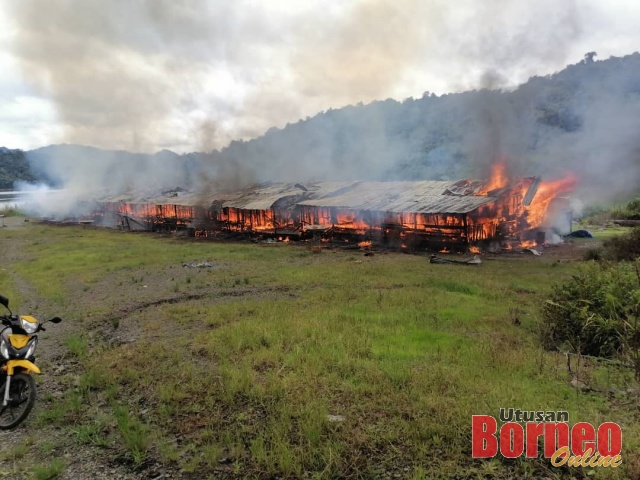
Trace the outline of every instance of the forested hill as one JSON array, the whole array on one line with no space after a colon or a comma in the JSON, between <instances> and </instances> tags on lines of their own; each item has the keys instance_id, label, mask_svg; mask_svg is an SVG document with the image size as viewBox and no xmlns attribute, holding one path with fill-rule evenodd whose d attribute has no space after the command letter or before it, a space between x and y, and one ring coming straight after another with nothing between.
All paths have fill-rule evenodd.
<instances>
[{"instance_id":1,"label":"forested hill","mask_svg":"<svg viewBox=\"0 0 640 480\"><path fill-rule=\"evenodd\" d=\"M12 189L15 182L20 180L30 182L37 180L37 178L32 172L23 151L16 149L9 149L5 147L0 147L0 189Z\"/></svg>"},{"instance_id":2,"label":"forested hill","mask_svg":"<svg viewBox=\"0 0 640 480\"><path fill-rule=\"evenodd\" d=\"M231 161L250 166L258 179L296 178L313 177L337 179L447 179L487 174L487 165L499 157L506 158L513 174L531 174L556 175L568 170L576 170L592 176L589 182L605 174L611 183L620 181L621 188L638 185L640 157L640 54L594 62L592 55L558 73L543 77L534 77L518 88L508 92L488 89L440 96L426 93L421 98L398 101L390 99L323 112L282 129L272 129L260 138L246 142L235 142L214 156L220 165ZM616 177L622 171L634 181Z\"/></svg>"},{"instance_id":3,"label":"forested hill","mask_svg":"<svg viewBox=\"0 0 640 480\"><path fill-rule=\"evenodd\" d=\"M553 75L536 77L512 91L502 91L488 84L486 89L438 96L426 92L421 98L398 101L390 99L325 111L282 128L272 128L259 138L248 141L235 141L220 151L179 155L167 150L151 156L68 145L47 147L26 153L34 175L50 179L59 185L78 182L121 188L136 186L160 187L177 186L204 188L213 181L231 187L258 181L350 180L379 180L445 179L488 175L488 165L498 158L506 159L512 174L554 176L570 170L580 173L590 192L632 192L640 181L640 82L640 53L596 62L590 53L581 61ZM4 150L0 166L6 171ZM13 179L25 173L16 168Z\"/></svg>"}]
</instances>

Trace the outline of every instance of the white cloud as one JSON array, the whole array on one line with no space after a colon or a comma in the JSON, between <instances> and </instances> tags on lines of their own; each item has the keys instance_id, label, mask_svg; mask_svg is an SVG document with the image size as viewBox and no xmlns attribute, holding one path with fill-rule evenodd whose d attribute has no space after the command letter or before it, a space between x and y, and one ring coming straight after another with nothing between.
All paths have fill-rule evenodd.
<instances>
[{"instance_id":1,"label":"white cloud","mask_svg":"<svg viewBox=\"0 0 640 480\"><path fill-rule=\"evenodd\" d=\"M44 98L33 95L31 89L26 86L19 74L19 69L11 55L6 51L0 51L0 76L0 146L5 146L9 148L21 148L25 149L36 148L52 142L57 138L62 138L62 130L58 124L54 103Z\"/></svg>"}]
</instances>

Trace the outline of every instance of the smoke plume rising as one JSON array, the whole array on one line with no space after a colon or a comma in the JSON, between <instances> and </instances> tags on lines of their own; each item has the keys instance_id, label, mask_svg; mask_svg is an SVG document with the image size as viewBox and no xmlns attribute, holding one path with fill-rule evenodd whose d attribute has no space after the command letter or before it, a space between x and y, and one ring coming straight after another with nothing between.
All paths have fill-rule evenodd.
<instances>
[{"instance_id":1,"label":"smoke plume rising","mask_svg":"<svg viewBox=\"0 0 640 480\"><path fill-rule=\"evenodd\" d=\"M87 151L55 154L55 165L38 164L63 186L88 192L104 186L114 190L167 188L183 183L203 189L215 183L229 187L263 180L450 178L465 175L484 176L495 158L508 158L511 174L558 174L567 169L580 169L590 186L606 171L632 168L630 174L620 176L621 189L626 191L636 177L637 149L633 136L637 106L620 100L619 92L599 96L591 90L579 93L584 102L569 105L581 125L559 131L553 122L539 122L541 94L555 101L554 93L516 86L534 74L554 71L575 60L586 25L596 29L594 4L550 1L420 1L292 2L131 1L65 0L45 3L25 0L4 6L14 20L13 51L25 78L39 95L53 100L65 135L55 141L142 152L167 148L182 152L197 150L210 154L186 156L125 156ZM438 93L482 89L459 97L421 95L427 88ZM418 97L401 103L383 98ZM287 132L276 130L296 121Z\"/></svg>"},{"instance_id":2,"label":"smoke plume rising","mask_svg":"<svg viewBox=\"0 0 640 480\"><path fill-rule=\"evenodd\" d=\"M545 65L563 66L572 40L580 36L577 8L572 1L561 7L550 1L536 2L491 0L480 5L470 0L461 2L402 0L392 3L380 0L350 2L310 2L304 7L287 3L281 7L247 1L230 2L190 1L63 0L56 2L20 1L6 6L16 25L12 46L24 75L37 92L54 100L65 134L59 141L138 152L170 148L177 151L207 151L225 146L232 139L257 137L266 130L326 109L413 93L404 85L431 70L434 78L456 79L458 89L474 88L487 69L502 68L506 76L521 75L524 64L527 76ZM424 85L413 92L422 94Z\"/></svg>"}]
</instances>

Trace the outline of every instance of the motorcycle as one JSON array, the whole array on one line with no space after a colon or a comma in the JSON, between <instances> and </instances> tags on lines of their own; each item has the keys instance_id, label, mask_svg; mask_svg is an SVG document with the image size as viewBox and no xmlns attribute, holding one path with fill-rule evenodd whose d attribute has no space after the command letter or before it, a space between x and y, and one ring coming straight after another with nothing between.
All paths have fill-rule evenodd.
<instances>
[{"instance_id":1,"label":"motorcycle","mask_svg":"<svg viewBox=\"0 0 640 480\"><path fill-rule=\"evenodd\" d=\"M0 410L0 430L13 429L27 417L34 405L36 397L36 385L32 373L41 374L40 370L35 364L34 354L38 341L37 332L45 331L44 324L50 322L55 324L61 322L61 318L55 317L41 324L35 317L24 315L14 315L9 308L9 300L0 294L0 303L9 311L9 315L0 315L0 393L1 397Z\"/></svg>"}]
</instances>

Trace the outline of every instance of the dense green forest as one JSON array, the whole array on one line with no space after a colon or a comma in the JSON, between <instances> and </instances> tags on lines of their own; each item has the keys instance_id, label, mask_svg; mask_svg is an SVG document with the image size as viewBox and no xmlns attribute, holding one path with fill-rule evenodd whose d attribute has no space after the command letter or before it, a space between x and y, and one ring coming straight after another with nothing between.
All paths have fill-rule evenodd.
<instances>
[{"instance_id":1,"label":"dense green forest","mask_svg":"<svg viewBox=\"0 0 640 480\"><path fill-rule=\"evenodd\" d=\"M585 192L596 200L634 194L640 181L640 60L640 53L595 62L592 51L582 60L553 75L534 77L516 89L508 91L493 89L491 84L480 90L438 96L425 91L421 98L389 99L324 111L281 128L272 128L259 138L247 141L239 140L216 152L179 154L164 150L154 155L102 150L71 145L50 146L25 153L33 175L59 186L77 184L121 190L136 188L153 189L183 187L205 189L215 184L233 188L259 181L449 179L473 176L481 178L488 174L488 166L499 158L506 159L511 175L559 176L569 171L579 173ZM16 179L29 178L20 152L15 164L5 159L8 153L3 150L1 168L4 186Z\"/></svg>"},{"instance_id":2,"label":"dense green forest","mask_svg":"<svg viewBox=\"0 0 640 480\"><path fill-rule=\"evenodd\" d=\"M24 152L21 150L13 149L15 150L0 147L0 189L12 189L16 181L34 182L38 179L32 172Z\"/></svg>"}]
</instances>

